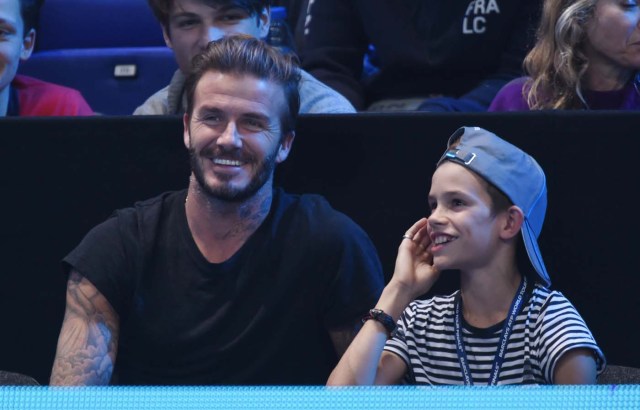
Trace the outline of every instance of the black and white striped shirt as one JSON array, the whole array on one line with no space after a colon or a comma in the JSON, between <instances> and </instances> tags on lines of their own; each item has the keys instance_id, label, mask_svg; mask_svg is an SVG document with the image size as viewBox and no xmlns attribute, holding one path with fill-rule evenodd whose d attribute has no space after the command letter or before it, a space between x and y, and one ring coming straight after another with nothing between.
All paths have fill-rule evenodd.
<instances>
[{"instance_id":1,"label":"black and white striped shirt","mask_svg":"<svg viewBox=\"0 0 640 410\"><path fill-rule=\"evenodd\" d=\"M527 303L517 318L507 345L507 352L499 376L498 384L552 384L554 371L559 358L569 350L580 347L593 349L599 373L605 368L605 358L584 321L575 308L560 292L552 291L536 284ZM455 344L454 324L455 302L458 291L448 296L437 296L427 300L416 300L407 307L398 321L398 331L396 336L387 342L385 350L395 353L403 359L409 368L405 381L414 384L450 385L464 384ZM487 385L498 345L503 322L484 329L472 327L463 320L463 340L474 384Z\"/></svg>"}]
</instances>

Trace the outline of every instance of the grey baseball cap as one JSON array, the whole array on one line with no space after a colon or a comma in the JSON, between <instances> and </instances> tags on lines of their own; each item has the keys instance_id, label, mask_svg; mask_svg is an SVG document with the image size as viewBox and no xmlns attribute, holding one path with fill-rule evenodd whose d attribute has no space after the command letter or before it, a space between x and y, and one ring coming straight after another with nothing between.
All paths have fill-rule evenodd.
<instances>
[{"instance_id":1,"label":"grey baseball cap","mask_svg":"<svg viewBox=\"0 0 640 410\"><path fill-rule=\"evenodd\" d=\"M547 200L546 178L544 172L535 159L520 149L497 136L493 133L478 127L461 127L453 133L449 139L447 149L438 162L438 165L447 160L457 163L475 172L503 192L514 204L521 208L524 214L524 220L521 230L528 256L542 284L549 287L551 282L543 261L537 241L543 225L546 210Z\"/></svg>"}]
</instances>

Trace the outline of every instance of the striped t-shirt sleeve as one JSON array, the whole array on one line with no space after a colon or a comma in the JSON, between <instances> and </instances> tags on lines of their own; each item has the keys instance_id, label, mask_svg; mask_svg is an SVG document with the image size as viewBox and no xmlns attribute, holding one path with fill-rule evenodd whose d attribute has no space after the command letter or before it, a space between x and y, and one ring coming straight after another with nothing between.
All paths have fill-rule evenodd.
<instances>
[{"instance_id":1,"label":"striped t-shirt sleeve","mask_svg":"<svg viewBox=\"0 0 640 410\"><path fill-rule=\"evenodd\" d=\"M552 383L556 366L561 357L570 350L577 348L587 348L593 350L597 365L598 374L604 369L605 361L604 355L596 343L594 338L583 319L566 297L559 292L555 291L550 293L541 306L535 327L535 339L537 343L538 356L541 360L541 366L545 379Z\"/></svg>"}]
</instances>

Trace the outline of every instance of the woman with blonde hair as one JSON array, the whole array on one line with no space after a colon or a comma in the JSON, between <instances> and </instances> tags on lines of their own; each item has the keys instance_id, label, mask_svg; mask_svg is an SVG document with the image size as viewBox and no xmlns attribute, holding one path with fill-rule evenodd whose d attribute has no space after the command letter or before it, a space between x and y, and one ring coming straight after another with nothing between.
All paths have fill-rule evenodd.
<instances>
[{"instance_id":1,"label":"woman with blonde hair","mask_svg":"<svg viewBox=\"0 0 640 410\"><path fill-rule=\"evenodd\" d=\"M537 36L537 42L525 59L524 67L529 76L514 80L503 87L493 101L488 111L509 111L555 109L605 109L640 110L640 9L636 0L545 0Z\"/></svg>"}]
</instances>

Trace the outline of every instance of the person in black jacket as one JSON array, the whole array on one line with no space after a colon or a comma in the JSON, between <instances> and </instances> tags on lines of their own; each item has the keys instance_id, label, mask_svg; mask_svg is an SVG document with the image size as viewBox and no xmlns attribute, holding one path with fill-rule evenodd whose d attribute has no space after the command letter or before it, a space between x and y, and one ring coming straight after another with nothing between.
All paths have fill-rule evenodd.
<instances>
[{"instance_id":1,"label":"person in black jacket","mask_svg":"<svg viewBox=\"0 0 640 410\"><path fill-rule=\"evenodd\" d=\"M541 6L541 0L467 0L463 1L413 0L309 0L300 55L304 69L348 98L357 110L409 110L418 109L428 111L485 111L499 89L510 80L522 75L522 61L533 41ZM363 76L368 60L375 64L375 73Z\"/></svg>"}]
</instances>

